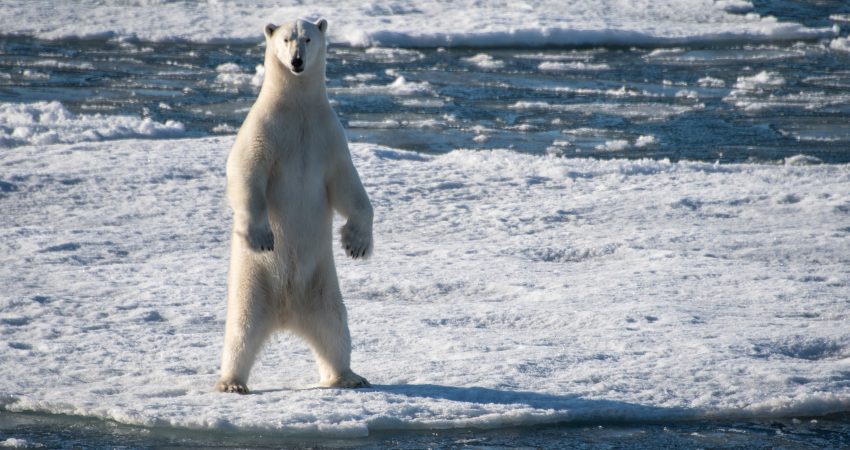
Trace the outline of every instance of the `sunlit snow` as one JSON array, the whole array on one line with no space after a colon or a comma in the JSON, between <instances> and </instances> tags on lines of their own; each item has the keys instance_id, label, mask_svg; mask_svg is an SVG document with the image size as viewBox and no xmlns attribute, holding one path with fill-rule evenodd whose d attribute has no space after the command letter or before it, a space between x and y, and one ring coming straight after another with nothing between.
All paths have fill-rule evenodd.
<instances>
[{"instance_id":1,"label":"sunlit snow","mask_svg":"<svg viewBox=\"0 0 850 450\"><path fill-rule=\"evenodd\" d=\"M538 157L498 150L429 156L365 144L352 145L354 159L375 206L377 247L371 261L355 262L336 255L354 341L353 367L373 382L372 389L349 391L317 388L312 358L304 342L284 335L270 342L251 376L255 395L237 396L214 393L225 311L225 278L230 219L223 199L224 161L233 137L165 141L133 140L17 148L3 157L0 205L4 213L0 277L5 283L0 371L0 402L11 411L33 410L107 418L127 423L209 428L260 428L286 433L364 435L370 430L500 426L594 420L675 420L693 418L821 414L849 408L847 295L850 278L850 167L792 159L785 165L727 165Z\"/></svg>"}]
</instances>

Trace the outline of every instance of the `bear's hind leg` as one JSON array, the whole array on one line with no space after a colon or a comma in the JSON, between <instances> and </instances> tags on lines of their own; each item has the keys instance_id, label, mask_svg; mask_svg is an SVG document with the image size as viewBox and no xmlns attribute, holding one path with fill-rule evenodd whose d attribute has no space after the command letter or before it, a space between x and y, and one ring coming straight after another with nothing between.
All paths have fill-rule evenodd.
<instances>
[{"instance_id":1,"label":"bear's hind leg","mask_svg":"<svg viewBox=\"0 0 850 450\"><path fill-rule=\"evenodd\" d=\"M311 347L316 358L320 374L320 385L325 387L354 388L371 387L370 383L364 378L353 372L350 368L350 357L351 349L350 334L347 322L347 315L338 286L333 282L336 278L333 272L333 278L324 288L314 292L312 298L307 298L300 312L297 322L293 324L293 331L303 337Z\"/></svg>"},{"instance_id":2,"label":"bear's hind leg","mask_svg":"<svg viewBox=\"0 0 850 450\"><path fill-rule=\"evenodd\" d=\"M267 281L260 274L253 274L256 278L249 280L231 277L233 285L228 287L228 302L224 344L222 356L221 375L216 387L218 391L244 394L248 393L247 382L256 357L265 341L277 326L276 316L270 309L270 293Z\"/></svg>"}]
</instances>

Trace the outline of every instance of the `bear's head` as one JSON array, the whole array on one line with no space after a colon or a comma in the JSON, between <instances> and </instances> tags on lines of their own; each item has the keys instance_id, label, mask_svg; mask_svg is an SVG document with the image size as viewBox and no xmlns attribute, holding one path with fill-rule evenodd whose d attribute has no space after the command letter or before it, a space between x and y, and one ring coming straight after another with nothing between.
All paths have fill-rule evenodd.
<instances>
[{"instance_id":1,"label":"bear's head","mask_svg":"<svg viewBox=\"0 0 850 450\"><path fill-rule=\"evenodd\" d=\"M324 67L325 49L326 45L325 34L327 27L327 22L324 18L314 23L304 20L299 20L278 26L271 24L266 25L264 29L268 48L272 50L279 61L288 71L297 76L309 71L314 67Z\"/></svg>"}]
</instances>

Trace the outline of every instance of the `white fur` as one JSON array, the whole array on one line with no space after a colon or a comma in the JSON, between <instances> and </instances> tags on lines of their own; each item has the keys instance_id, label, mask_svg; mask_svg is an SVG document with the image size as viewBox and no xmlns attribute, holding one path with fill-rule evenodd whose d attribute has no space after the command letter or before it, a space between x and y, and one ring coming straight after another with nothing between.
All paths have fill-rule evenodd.
<instances>
[{"instance_id":1,"label":"white fur","mask_svg":"<svg viewBox=\"0 0 850 450\"><path fill-rule=\"evenodd\" d=\"M348 219L341 231L342 243L348 255L355 258L369 256L372 246L372 207L352 162L342 127L327 99L325 84L325 20L314 23L301 20L278 27L266 25L265 79L258 97L241 128L227 161L227 195L234 214L231 257L228 279L228 304L221 374L217 387L220 391L246 393L250 370L261 346L272 332L283 328L301 335L311 346L318 362L321 386L368 387L368 382L350 370L350 337L332 254L332 221L334 209ZM293 67L292 60L297 57L302 60L301 71Z\"/></svg>"}]
</instances>

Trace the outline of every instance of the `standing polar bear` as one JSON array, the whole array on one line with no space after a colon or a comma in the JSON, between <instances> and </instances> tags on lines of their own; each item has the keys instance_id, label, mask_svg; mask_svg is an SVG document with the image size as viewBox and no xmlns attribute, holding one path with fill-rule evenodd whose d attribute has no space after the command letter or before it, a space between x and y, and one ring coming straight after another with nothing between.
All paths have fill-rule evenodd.
<instances>
[{"instance_id":1,"label":"standing polar bear","mask_svg":"<svg viewBox=\"0 0 850 450\"><path fill-rule=\"evenodd\" d=\"M348 218L341 230L342 244L349 257L366 258L372 250L372 207L351 159L343 129L328 100L325 85L326 20L314 23L300 20L278 27L269 23L266 27L265 78L258 97L238 133L227 162L227 194L234 216L231 255L228 279L228 302L219 391L246 393L249 373L262 344L276 329L290 330L303 337L311 347L318 362L321 386L346 388L369 387L368 381L350 370L351 345L346 312L340 293L332 251L332 222L334 210Z\"/></svg>"}]
</instances>

